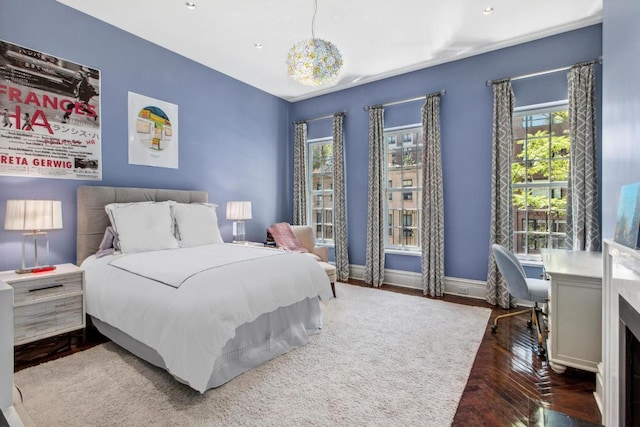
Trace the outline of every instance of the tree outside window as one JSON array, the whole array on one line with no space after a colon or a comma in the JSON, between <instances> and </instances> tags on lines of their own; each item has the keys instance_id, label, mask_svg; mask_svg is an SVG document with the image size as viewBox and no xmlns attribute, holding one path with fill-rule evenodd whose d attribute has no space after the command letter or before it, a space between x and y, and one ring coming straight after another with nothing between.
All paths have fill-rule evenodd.
<instances>
[{"instance_id":1,"label":"tree outside window","mask_svg":"<svg viewBox=\"0 0 640 427\"><path fill-rule=\"evenodd\" d=\"M565 248L566 230L566 210L570 161L570 149L568 112L566 104L551 108L514 112L514 155L511 166L514 235L514 251L520 255L538 257L542 248Z\"/></svg>"}]
</instances>

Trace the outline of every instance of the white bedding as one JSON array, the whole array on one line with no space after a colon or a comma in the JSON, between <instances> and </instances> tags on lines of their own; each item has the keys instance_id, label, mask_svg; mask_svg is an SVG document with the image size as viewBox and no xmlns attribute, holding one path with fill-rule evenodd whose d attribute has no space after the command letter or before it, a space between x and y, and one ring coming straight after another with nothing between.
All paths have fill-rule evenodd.
<instances>
[{"instance_id":1,"label":"white bedding","mask_svg":"<svg viewBox=\"0 0 640 427\"><path fill-rule=\"evenodd\" d=\"M233 338L237 327L253 320L264 314L309 298L329 299L332 295L329 280L317 262L302 254L274 252L274 250L226 244L215 244L201 246L201 252L221 261L216 268L203 268L200 261L194 262L193 247L148 253L135 258L140 264L136 275L108 263L116 262L128 265L127 258L140 254L106 256L101 258L89 257L81 264L85 271L87 313L117 328L157 351L162 358L169 372L203 394L213 369L213 364L227 341ZM166 280L180 283L179 287L168 286L157 279L167 272L171 275ZM172 274L170 270L184 264L190 266L186 273L179 275ZM140 271L153 274L155 268L161 273L154 280L140 276ZM236 258L243 253L254 260L239 262Z\"/></svg>"},{"instance_id":2,"label":"white bedding","mask_svg":"<svg viewBox=\"0 0 640 427\"><path fill-rule=\"evenodd\" d=\"M249 266L250 261L261 258L287 255L287 252L279 250L261 250L256 247L248 247L237 245L210 244L206 245L184 248L179 253L180 257L179 262L180 268L176 268L176 253L174 249L129 254L115 258L108 263L110 265L140 276L177 288L181 286L188 278L209 269L214 269L237 263L245 263Z\"/></svg>"}]
</instances>

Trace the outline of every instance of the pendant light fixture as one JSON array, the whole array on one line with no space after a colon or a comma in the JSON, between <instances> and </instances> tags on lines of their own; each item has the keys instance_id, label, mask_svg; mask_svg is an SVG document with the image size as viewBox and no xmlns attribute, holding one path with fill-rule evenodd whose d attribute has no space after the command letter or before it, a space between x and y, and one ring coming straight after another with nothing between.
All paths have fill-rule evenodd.
<instances>
[{"instance_id":1,"label":"pendant light fixture","mask_svg":"<svg viewBox=\"0 0 640 427\"><path fill-rule=\"evenodd\" d=\"M315 18L317 10L317 0L314 0L315 7L312 22L312 38L304 40L295 44L289 51L287 59L288 72L291 77L299 83L308 86L319 86L330 83L335 81L340 71L343 64L342 55L336 46L332 43L323 39L315 38Z\"/></svg>"}]
</instances>

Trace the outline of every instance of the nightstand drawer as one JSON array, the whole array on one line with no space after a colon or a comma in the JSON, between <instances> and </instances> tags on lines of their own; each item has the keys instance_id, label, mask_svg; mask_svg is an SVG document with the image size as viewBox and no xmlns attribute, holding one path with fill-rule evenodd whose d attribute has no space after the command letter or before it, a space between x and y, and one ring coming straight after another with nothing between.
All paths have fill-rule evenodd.
<instances>
[{"instance_id":1,"label":"nightstand drawer","mask_svg":"<svg viewBox=\"0 0 640 427\"><path fill-rule=\"evenodd\" d=\"M76 294L83 291L83 283L82 272L72 274L49 276L21 282L16 282L12 283L14 290L14 305L19 306L28 303L32 303L36 302L40 299L61 297L68 294Z\"/></svg>"},{"instance_id":2,"label":"nightstand drawer","mask_svg":"<svg viewBox=\"0 0 640 427\"><path fill-rule=\"evenodd\" d=\"M84 327L83 295L78 295L57 299L34 303L17 307L14 308L14 344L19 344L41 338Z\"/></svg>"}]
</instances>

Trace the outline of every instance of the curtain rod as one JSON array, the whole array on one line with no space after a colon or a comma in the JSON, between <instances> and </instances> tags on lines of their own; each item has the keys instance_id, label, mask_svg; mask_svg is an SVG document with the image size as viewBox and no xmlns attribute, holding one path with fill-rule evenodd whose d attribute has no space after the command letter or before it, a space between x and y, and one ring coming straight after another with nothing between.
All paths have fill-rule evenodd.
<instances>
[{"instance_id":1,"label":"curtain rod","mask_svg":"<svg viewBox=\"0 0 640 427\"><path fill-rule=\"evenodd\" d=\"M408 99L381 104L382 107L391 106L405 103L412 102L425 99L430 95L439 94L442 96L446 95L446 90L442 89L442 90L438 92L434 92L433 94ZM365 106L364 105L363 110L367 111L373 107L374 106Z\"/></svg>"},{"instance_id":2,"label":"curtain rod","mask_svg":"<svg viewBox=\"0 0 640 427\"><path fill-rule=\"evenodd\" d=\"M507 79L512 81L530 78L539 76L563 71L568 70L574 66L574 65L562 67L554 69L537 72L532 73L509 78ZM491 86L494 81L507 80L505 79L486 80L485 84L487 87ZM602 64L602 58L601 56L596 59L589 61L584 61L587 63L591 62Z\"/></svg>"},{"instance_id":3,"label":"curtain rod","mask_svg":"<svg viewBox=\"0 0 640 427\"><path fill-rule=\"evenodd\" d=\"M313 121L321 120L329 118L333 118L335 114L341 114L339 113L346 114L348 110L344 110L339 112L322 116L312 118L304 120L302 120L292 121L292 124L301 123L305 123Z\"/></svg>"}]
</instances>

